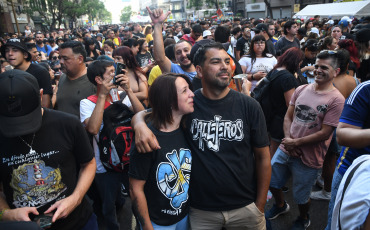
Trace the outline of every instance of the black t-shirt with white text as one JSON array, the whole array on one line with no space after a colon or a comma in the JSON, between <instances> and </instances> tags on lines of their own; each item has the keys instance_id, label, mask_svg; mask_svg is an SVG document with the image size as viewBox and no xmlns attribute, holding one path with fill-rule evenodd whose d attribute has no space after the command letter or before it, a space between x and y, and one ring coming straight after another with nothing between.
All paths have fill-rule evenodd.
<instances>
[{"instance_id":1,"label":"black t-shirt with white text","mask_svg":"<svg viewBox=\"0 0 370 230\"><path fill-rule=\"evenodd\" d=\"M240 57L242 57L244 55L249 53L250 45L250 41L245 39L246 38L242 37L238 39L236 45L236 50L239 51L240 51Z\"/></svg>"},{"instance_id":2,"label":"black t-shirt with white text","mask_svg":"<svg viewBox=\"0 0 370 230\"><path fill-rule=\"evenodd\" d=\"M255 201L256 199L257 187L255 161L253 150L254 147L258 148L267 147L269 143L264 116L261 108L257 101L252 98L238 92L231 90L224 98L217 100L211 100L203 96L201 90L196 90L194 100L194 112L188 116L186 127L187 133L186 137L191 147L193 159L192 172L192 179L190 189L190 205L195 208L208 211L225 211L240 208Z\"/></svg>"},{"instance_id":3,"label":"black t-shirt with white text","mask_svg":"<svg viewBox=\"0 0 370 230\"><path fill-rule=\"evenodd\" d=\"M161 149L148 153L143 154L137 152L136 147L130 157L129 177L146 181L144 190L147 202L150 220L159 225L167 226L172 225L180 221L188 214L189 204L189 197L188 193L190 180L190 175L192 167L192 155L184 135L184 131L180 128L171 132L161 132L149 124L149 127L153 132L157 139Z\"/></svg>"},{"instance_id":4,"label":"black t-shirt with white text","mask_svg":"<svg viewBox=\"0 0 370 230\"><path fill-rule=\"evenodd\" d=\"M0 180L3 185L7 203L11 208L32 207L36 207L41 215L45 211L55 202L65 198L72 194L77 184L78 176L80 165L91 161L94 157L92 148L84 128L76 117L65 113L47 109L44 109L41 128L36 132L32 144L33 134L29 134L21 137L8 138L0 136L0 153L1 157L0 166ZM55 229L72 230L81 228L86 224L92 213L92 208L88 201L84 198L79 206L66 218L60 219L54 223L50 229ZM28 145L32 146L31 150Z\"/></svg>"}]
</instances>

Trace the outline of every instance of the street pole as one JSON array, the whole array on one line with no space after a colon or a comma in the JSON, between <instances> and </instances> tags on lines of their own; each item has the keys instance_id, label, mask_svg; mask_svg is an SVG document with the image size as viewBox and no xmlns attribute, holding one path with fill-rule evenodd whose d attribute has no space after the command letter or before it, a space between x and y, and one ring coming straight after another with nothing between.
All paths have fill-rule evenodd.
<instances>
[{"instance_id":1,"label":"street pole","mask_svg":"<svg viewBox=\"0 0 370 230\"><path fill-rule=\"evenodd\" d=\"M12 8L13 14L17 29L17 33L19 34L20 32L18 23L15 10L14 7L14 5L13 0L10 0Z\"/></svg>"}]
</instances>

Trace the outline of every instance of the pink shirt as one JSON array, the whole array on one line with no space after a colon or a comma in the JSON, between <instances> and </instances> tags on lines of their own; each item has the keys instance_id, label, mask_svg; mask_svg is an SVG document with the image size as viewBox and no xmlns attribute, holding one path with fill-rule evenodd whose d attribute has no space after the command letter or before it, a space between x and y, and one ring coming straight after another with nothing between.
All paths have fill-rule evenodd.
<instances>
[{"instance_id":1,"label":"pink shirt","mask_svg":"<svg viewBox=\"0 0 370 230\"><path fill-rule=\"evenodd\" d=\"M338 125L340 116L343 109L345 99L339 91L335 88L334 90L327 92L315 92L315 83L298 87L291 98L290 105L295 106L293 117L293 121L290 128L291 138L298 138L303 137L317 132L321 130L322 124L328 125L334 127ZM332 134L328 140L300 146L297 151L302 153L301 158L302 162L306 165L313 168L321 168L323 164L324 158L330 143ZM284 148L282 144L280 147L285 153L289 153Z\"/></svg>"}]
</instances>

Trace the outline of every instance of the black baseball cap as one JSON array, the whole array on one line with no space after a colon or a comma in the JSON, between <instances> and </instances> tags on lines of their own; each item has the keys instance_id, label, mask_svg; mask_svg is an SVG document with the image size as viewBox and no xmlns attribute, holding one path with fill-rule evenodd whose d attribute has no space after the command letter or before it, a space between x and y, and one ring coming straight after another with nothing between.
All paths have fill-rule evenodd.
<instances>
[{"instance_id":1,"label":"black baseball cap","mask_svg":"<svg viewBox=\"0 0 370 230\"><path fill-rule=\"evenodd\" d=\"M0 51L2 56L5 57L5 51L6 47L11 46L15 47L19 49L28 54L28 58L27 56L26 61L30 61L32 57L30 53L28 51L26 44L19 39L17 38L11 38L13 39L8 39L6 43L2 46Z\"/></svg>"},{"instance_id":2,"label":"black baseball cap","mask_svg":"<svg viewBox=\"0 0 370 230\"><path fill-rule=\"evenodd\" d=\"M42 120L42 116L40 94L40 89L36 78L32 75L26 72L15 69L14 70L10 70L0 74L0 134L6 137L15 137L33 133L37 131L41 126Z\"/></svg>"},{"instance_id":3,"label":"black baseball cap","mask_svg":"<svg viewBox=\"0 0 370 230\"><path fill-rule=\"evenodd\" d=\"M258 23L256 27L251 29L252 30L258 33L262 32L260 31L264 31L267 32L268 31L268 27L267 25L263 23Z\"/></svg>"}]
</instances>

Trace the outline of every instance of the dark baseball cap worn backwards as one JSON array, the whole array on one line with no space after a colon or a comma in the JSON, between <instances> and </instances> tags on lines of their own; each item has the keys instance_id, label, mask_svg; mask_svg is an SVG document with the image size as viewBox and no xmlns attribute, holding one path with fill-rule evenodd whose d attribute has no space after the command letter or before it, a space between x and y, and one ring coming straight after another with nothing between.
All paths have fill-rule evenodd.
<instances>
[{"instance_id":1,"label":"dark baseball cap worn backwards","mask_svg":"<svg viewBox=\"0 0 370 230\"><path fill-rule=\"evenodd\" d=\"M40 89L37 81L35 77L28 73L23 71L14 69L15 70L10 70L0 74L0 134L6 137L15 137L33 133L37 131L41 127L42 117L40 93Z\"/></svg>"}]
</instances>

